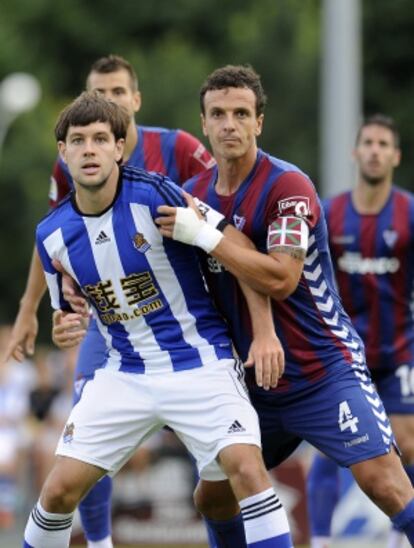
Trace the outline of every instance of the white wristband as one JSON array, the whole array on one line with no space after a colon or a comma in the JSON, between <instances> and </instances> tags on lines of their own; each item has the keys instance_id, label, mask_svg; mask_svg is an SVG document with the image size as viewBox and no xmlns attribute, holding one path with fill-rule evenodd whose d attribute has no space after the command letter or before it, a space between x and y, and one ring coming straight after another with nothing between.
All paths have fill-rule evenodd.
<instances>
[{"instance_id":1,"label":"white wristband","mask_svg":"<svg viewBox=\"0 0 414 548\"><path fill-rule=\"evenodd\" d=\"M223 234L205 221L199 218L194 210L190 208L177 207L175 221L173 232L173 239L188 244L197 246L204 250L206 253L210 253L218 244L223 237Z\"/></svg>"},{"instance_id":2,"label":"white wristband","mask_svg":"<svg viewBox=\"0 0 414 548\"><path fill-rule=\"evenodd\" d=\"M211 226L206 222L202 222L202 226L201 229L196 236L193 243L207 253L209 253L214 250L224 236L222 232Z\"/></svg>"}]
</instances>

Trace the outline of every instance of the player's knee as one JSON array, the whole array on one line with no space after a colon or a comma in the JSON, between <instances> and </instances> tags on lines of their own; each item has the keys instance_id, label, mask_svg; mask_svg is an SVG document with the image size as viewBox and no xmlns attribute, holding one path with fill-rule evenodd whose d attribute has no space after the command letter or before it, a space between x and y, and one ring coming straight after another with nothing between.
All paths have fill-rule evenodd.
<instances>
[{"instance_id":1,"label":"player's knee","mask_svg":"<svg viewBox=\"0 0 414 548\"><path fill-rule=\"evenodd\" d=\"M228 519L239 512L238 504L228 481L212 482L206 482L200 481L195 490L193 496L195 506L198 512L211 519Z\"/></svg>"},{"instance_id":2,"label":"player's knee","mask_svg":"<svg viewBox=\"0 0 414 548\"><path fill-rule=\"evenodd\" d=\"M80 495L73 485L73 488L63 479L55 476L46 482L41 494L41 503L43 507L47 512L56 513L69 513L74 511L80 499Z\"/></svg>"}]
</instances>

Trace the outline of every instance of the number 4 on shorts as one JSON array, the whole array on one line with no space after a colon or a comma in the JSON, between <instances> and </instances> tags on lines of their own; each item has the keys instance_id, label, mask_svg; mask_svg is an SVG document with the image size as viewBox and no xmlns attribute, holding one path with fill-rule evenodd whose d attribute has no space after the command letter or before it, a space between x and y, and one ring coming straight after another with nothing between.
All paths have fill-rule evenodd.
<instances>
[{"instance_id":1,"label":"number 4 on shorts","mask_svg":"<svg viewBox=\"0 0 414 548\"><path fill-rule=\"evenodd\" d=\"M346 400L339 403L339 416L338 421L339 427L341 431L345 431L346 429L350 429L352 433L357 433L358 429L356 425L358 424L359 420L358 418L353 416L351 410L347 401Z\"/></svg>"}]
</instances>

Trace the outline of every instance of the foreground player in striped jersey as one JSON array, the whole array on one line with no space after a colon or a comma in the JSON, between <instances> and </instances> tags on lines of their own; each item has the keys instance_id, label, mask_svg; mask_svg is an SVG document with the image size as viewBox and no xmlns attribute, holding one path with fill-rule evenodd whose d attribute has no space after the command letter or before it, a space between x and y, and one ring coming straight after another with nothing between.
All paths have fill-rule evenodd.
<instances>
[{"instance_id":1,"label":"foreground player in striped jersey","mask_svg":"<svg viewBox=\"0 0 414 548\"><path fill-rule=\"evenodd\" d=\"M125 143L123 158L125 164L163 173L179 184L215 163L209 153L198 139L183 131L136 125L135 114L140 110L141 102L137 76L129 62L118 56L110 55L99 59L92 65L86 83L88 90L97 90L109 99L122 106L126 109L130 117ZM37 309L46 287L43 271L36 249L35 250L25 292L21 300L20 308L6 354L21 360L25 353L32 354L37 333ZM80 505L80 513L89 548L112 548L110 515L112 482L109 477L104 477L85 498ZM75 373L74 402L78 400L85 382L93 377L95 370L103 365L105 359L106 345L93 319L81 346ZM55 207L73 187L72 178L63 160L59 158L54 166L49 197L51 209ZM105 233L100 241L105 242Z\"/></svg>"},{"instance_id":2,"label":"foreground player in striped jersey","mask_svg":"<svg viewBox=\"0 0 414 548\"><path fill-rule=\"evenodd\" d=\"M61 113L55 131L60 153L69 167L76 190L39 224L36 237L39 253L45 272L53 307L58 309L65 305L61 290L61 277L51 262L58 259L87 295L98 318L98 325L108 347L106 363L85 386L83 396L73 409L58 444L55 464L45 483L39 500L29 518L24 535L24 548L57 548L69 546L73 510L86 492L106 473L116 473L142 441L165 425L172 428L194 456L201 477L209 481L229 478L247 523L246 536L248 547L292 547L286 514L275 494L261 456L258 419L241 382L226 325L217 312L206 289L195 250L180 243L162 238L154 221L159 205L179 206L184 204L181 190L164 177L130 167L118 168L129 118L123 109L99 95L85 92ZM198 244L208 252L224 235L214 228L200 236ZM102 243L102 230L107 241Z\"/></svg>"},{"instance_id":3,"label":"foreground player in striped jersey","mask_svg":"<svg viewBox=\"0 0 414 548\"><path fill-rule=\"evenodd\" d=\"M349 467L362 489L391 519L396 527L403 531L414 546L414 491L401 463L387 416L366 367L363 345L342 306L336 291L323 211L312 183L297 167L258 150L256 140L262 129L265 98L259 77L250 67L228 66L217 70L208 77L201 90L202 129L209 139L217 165L192 179L184 186L188 191L224 214L227 220L252 239L258 250L242 250L225 236L205 259L208 284L218 307L228 322L233 340L241 357L245 356L251 336L243 311L244 300L238 289L235 276L272 297L275 326L285 351L286 371L276 389L267 392L249 382L251 398L260 418L264 459L269 468L281 463L305 439L343 466ZM158 222L164 235L196 246L200 232L206 231L206 222L199 219L194 209L161 207ZM228 482L206 482L201 480L196 499L202 513L216 520L224 519L225 497L232 501Z\"/></svg>"},{"instance_id":4,"label":"foreground player in striped jersey","mask_svg":"<svg viewBox=\"0 0 414 548\"><path fill-rule=\"evenodd\" d=\"M399 133L392 119L383 115L374 115L363 122L357 136L354 157L358 166L358 180L354 189L327 200L324 205L329 234L329 243L339 291L346 309L365 344L367 363L391 422L407 473L413 483L414 474L414 323L412 310L414 283L414 196L392 185L393 174L400 161ZM339 495L339 471L336 465L321 455L316 455L308 476L308 493L313 548L329 546L332 515ZM397 548L404 543L403 535L394 529L390 535L387 548Z\"/></svg>"}]
</instances>

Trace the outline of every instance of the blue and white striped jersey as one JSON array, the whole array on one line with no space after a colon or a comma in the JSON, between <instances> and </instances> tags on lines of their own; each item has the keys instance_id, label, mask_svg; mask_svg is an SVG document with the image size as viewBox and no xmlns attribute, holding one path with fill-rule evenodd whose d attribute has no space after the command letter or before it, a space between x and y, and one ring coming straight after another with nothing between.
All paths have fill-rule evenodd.
<instances>
[{"instance_id":1,"label":"blue and white striped jersey","mask_svg":"<svg viewBox=\"0 0 414 548\"><path fill-rule=\"evenodd\" d=\"M138 168L124 167L121 171L116 197L110 207L98 215L83 215L77 208L72 194L39 223L37 230L37 245L45 272L53 308L65 308L60 285L60 276L51 263L52 259L58 259L79 285L96 312L99 328L106 341L109 355L105 366L113 369L138 373L153 373L191 369L220 359L233 357L232 346L225 323L217 312L205 287L195 248L162 237L154 222L159 205L184 205L180 188L162 175L149 173Z\"/></svg>"}]
</instances>

